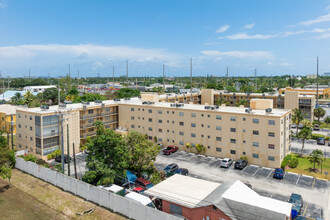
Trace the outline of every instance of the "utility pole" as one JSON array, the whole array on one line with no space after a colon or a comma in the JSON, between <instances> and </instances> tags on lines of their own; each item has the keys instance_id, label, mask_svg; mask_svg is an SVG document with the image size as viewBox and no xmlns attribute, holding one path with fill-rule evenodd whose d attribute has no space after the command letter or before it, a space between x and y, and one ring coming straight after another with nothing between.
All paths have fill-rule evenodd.
<instances>
[{"instance_id":1,"label":"utility pole","mask_svg":"<svg viewBox=\"0 0 330 220\"><path fill-rule=\"evenodd\" d=\"M13 117L11 114L11 138L12 146L12 150L14 150L14 145L13 136L13 132L14 124Z\"/></svg>"},{"instance_id":2,"label":"utility pole","mask_svg":"<svg viewBox=\"0 0 330 220\"><path fill-rule=\"evenodd\" d=\"M48 72L48 84L50 84L50 74Z\"/></svg>"},{"instance_id":3,"label":"utility pole","mask_svg":"<svg viewBox=\"0 0 330 220\"><path fill-rule=\"evenodd\" d=\"M75 144L73 142L73 152L74 166L75 177L77 180L77 176L76 163L75 149Z\"/></svg>"},{"instance_id":4,"label":"utility pole","mask_svg":"<svg viewBox=\"0 0 330 220\"><path fill-rule=\"evenodd\" d=\"M69 89L71 89L71 78L70 67L70 63L69 65Z\"/></svg>"},{"instance_id":5,"label":"utility pole","mask_svg":"<svg viewBox=\"0 0 330 220\"><path fill-rule=\"evenodd\" d=\"M163 64L163 91L165 94L165 64Z\"/></svg>"},{"instance_id":6,"label":"utility pole","mask_svg":"<svg viewBox=\"0 0 330 220\"><path fill-rule=\"evenodd\" d=\"M69 146L70 148L69 143L69 124L67 124L67 153L68 167L68 176L70 176L70 151Z\"/></svg>"},{"instance_id":7,"label":"utility pole","mask_svg":"<svg viewBox=\"0 0 330 220\"><path fill-rule=\"evenodd\" d=\"M318 101L319 95L318 96L319 92L318 87L319 86L318 82L318 78L319 66L319 60L317 56L317 74L316 78L317 86L316 101L316 107L320 106L318 105Z\"/></svg>"},{"instance_id":8,"label":"utility pole","mask_svg":"<svg viewBox=\"0 0 330 220\"><path fill-rule=\"evenodd\" d=\"M229 70L228 72L228 67L227 65L226 78L227 83L226 83L228 87L228 78Z\"/></svg>"},{"instance_id":9,"label":"utility pole","mask_svg":"<svg viewBox=\"0 0 330 220\"><path fill-rule=\"evenodd\" d=\"M77 83L79 87L79 77L80 77L79 74L79 69L77 71L78 77L77 81L78 83Z\"/></svg>"},{"instance_id":10,"label":"utility pole","mask_svg":"<svg viewBox=\"0 0 330 220\"><path fill-rule=\"evenodd\" d=\"M61 160L62 168L62 172L63 174L65 169L64 164L64 139L63 128L64 118L63 114L60 114L61 126Z\"/></svg>"},{"instance_id":11,"label":"utility pole","mask_svg":"<svg viewBox=\"0 0 330 220\"><path fill-rule=\"evenodd\" d=\"M272 83L272 74L271 77L271 90L273 88Z\"/></svg>"},{"instance_id":12,"label":"utility pole","mask_svg":"<svg viewBox=\"0 0 330 220\"><path fill-rule=\"evenodd\" d=\"M255 88L257 91L257 71L255 67Z\"/></svg>"},{"instance_id":13,"label":"utility pole","mask_svg":"<svg viewBox=\"0 0 330 220\"><path fill-rule=\"evenodd\" d=\"M59 76L58 83L58 105L60 105L60 78Z\"/></svg>"},{"instance_id":14,"label":"utility pole","mask_svg":"<svg viewBox=\"0 0 330 220\"><path fill-rule=\"evenodd\" d=\"M30 67L29 69L29 80L30 78Z\"/></svg>"},{"instance_id":15,"label":"utility pole","mask_svg":"<svg viewBox=\"0 0 330 220\"><path fill-rule=\"evenodd\" d=\"M192 96L192 58L190 58L190 83L191 81L190 92Z\"/></svg>"},{"instance_id":16,"label":"utility pole","mask_svg":"<svg viewBox=\"0 0 330 220\"><path fill-rule=\"evenodd\" d=\"M115 71L115 67L113 65L113 84L112 82L113 86L113 91L114 89L114 82L115 84L114 79Z\"/></svg>"},{"instance_id":17,"label":"utility pole","mask_svg":"<svg viewBox=\"0 0 330 220\"><path fill-rule=\"evenodd\" d=\"M127 83L127 89L128 87L128 81L129 83L128 76L128 61L127 59L126 65L126 69Z\"/></svg>"}]
</instances>

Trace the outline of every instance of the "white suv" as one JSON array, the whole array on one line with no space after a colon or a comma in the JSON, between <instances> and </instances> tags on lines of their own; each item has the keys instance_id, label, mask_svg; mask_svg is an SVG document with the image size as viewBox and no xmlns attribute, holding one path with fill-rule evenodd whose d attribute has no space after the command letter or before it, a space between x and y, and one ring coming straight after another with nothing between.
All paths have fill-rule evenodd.
<instances>
[{"instance_id":1,"label":"white suv","mask_svg":"<svg viewBox=\"0 0 330 220\"><path fill-rule=\"evenodd\" d=\"M221 162L220 166L223 167L227 168L231 166L233 162L233 160L229 158L224 158Z\"/></svg>"}]
</instances>

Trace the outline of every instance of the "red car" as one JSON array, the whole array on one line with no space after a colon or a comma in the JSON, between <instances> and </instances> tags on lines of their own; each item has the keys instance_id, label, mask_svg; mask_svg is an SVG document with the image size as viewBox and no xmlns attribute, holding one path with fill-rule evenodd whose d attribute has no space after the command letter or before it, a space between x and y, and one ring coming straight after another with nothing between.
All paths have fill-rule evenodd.
<instances>
[{"instance_id":1,"label":"red car","mask_svg":"<svg viewBox=\"0 0 330 220\"><path fill-rule=\"evenodd\" d=\"M148 189L152 187L153 185L151 182L140 177L141 178L137 178L135 181L135 184L136 188L141 187L145 189Z\"/></svg>"},{"instance_id":2,"label":"red car","mask_svg":"<svg viewBox=\"0 0 330 220\"><path fill-rule=\"evenodd\" d=\"M174 146L168 146L167 148L163 150L163 152L166 156L167 155L171 154L177 151L178 149L178 147Z\"/></svg>"},{"instance_id":3,"label":"red car","mask_svg":"<svg viewBox=\"0 0 330 220\"><path fill-rule=\"evenodd\" d=\"M144 192L145 190L145 188L141 187L136 187L132 190L135 192L140 194Z\"/></svg>"}]
</instances>

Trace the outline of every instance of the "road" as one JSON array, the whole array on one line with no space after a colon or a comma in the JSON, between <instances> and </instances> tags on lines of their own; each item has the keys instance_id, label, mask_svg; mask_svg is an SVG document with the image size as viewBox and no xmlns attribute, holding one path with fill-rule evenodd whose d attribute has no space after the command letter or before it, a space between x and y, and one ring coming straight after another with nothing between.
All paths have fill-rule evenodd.
<instances>
[{"instance_id":1,"label":"road","mask_svg":"<svg viewBox=\"0 0 330 220\"><path fill-rule=\"evenodd\" d=\"M189 176L222 183L227 181L240 180L243 182L249 182L255 191L262 195L267 196L281 200L286 202L292 192L301 194L304 200L305 204L303 208L303 213L305 217L330 219L329 192L329 185L328 181L319 180L312 177L299 175L292 173L286 173L283 180L272 179L272 175L274 171L272 168L260 167L251 164L242 171L234 169L232 165L229 169L220 168L219 165L221 160L219 158L209 157L183 152L178 152L168 156L160 154L157 158L155 164L158 170L163 170L165 166L171 163L177 163L180 167L188 169L190 173Z\"/></svg>"}]
</instances>

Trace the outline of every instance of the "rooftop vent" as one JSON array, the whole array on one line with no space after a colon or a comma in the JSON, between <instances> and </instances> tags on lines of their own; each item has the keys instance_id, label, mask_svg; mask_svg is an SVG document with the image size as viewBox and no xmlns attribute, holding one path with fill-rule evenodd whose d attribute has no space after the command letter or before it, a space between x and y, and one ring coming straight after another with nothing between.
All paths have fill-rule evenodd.
<instances>
[{"instance_id":1,"label":"rooftop vent","mask_svg":"<svg viewBox=\"0 0 330 220\"><path fill-rule=\"evenodd\" d=\"M43 110L48 110L49 108L49 106L47 105L42 105L40 108Z\"/></svg>"},{"instance_id":2,"label":"rooftop vent","mask_svg":"<svg viewBox=\"0 0 330 220\"><path fill-rule=\"evenodd\" d=\"M101 100L97 100L94 102L100 104L104 101Z\"/></svg>"},{"instance_id":3,"label":"rooftop vent","mask_svg":"<svg viewBox=\"0 0 330 220\"><path fill-rule=\"evenodd\" d=\"M124 98L124 100L130 100L130 98Z\"/></svg>"},{"instance_id":4,"label":"rooftop vent","mask_svg":"<svg viewBox=\"0 0 330 220\"><path fill-rule=\"evenodd\" d=\"M205 106L204 109L210 109L212 107L210 106Z\"/></svg>"},{"instance_id":5,"label":"rooftop vent","mask_svg":"<svg viewBox=\"0 0 330 220\"><path fill-rule=\"evenodd\" d=\"M272 108L268 108L266 109L265 110L266 113L271 113L272 112Z\"/></svg>"},{"instance_id":6,"label":"rooftop vent","mask_svg":"<svg viewBox=\"0 0 330 220\"><path fill-rule=\"evenodd\" d=\"M249 108L245 109L246 114L247 113L249 113L253 110L250 108Z\"/></svg>"},{"instance_id":7,"label":"rooftop vent","mask_svg":"<svg viewBox=\"0 0 330 220\"><path fill-rule=\"evenodd\" d=\"M64 101L64 104L72 104L72 101Z\"/></svg>"},{"instance_id":8,"label":"rooftop vent","mask_svg":"<svg viewBox=\"0 0 330 220\"><path fill-rule=\"evenodd\" d=\"M89 105L91 103L89 102L82 101L81 103L84 105Z\"/></svg>"},{"instance_id":9,"label":"rooftop vent","mask_svg":"<svg viewBox=\"0 0 330 220\"><path fill-rule=\"evenodd\" d=\"M120 101L120 99L116 98L115 97L114 101Z\"/></svg>"},{"instance_id":10,"label":"rooftop vent","mask_svg":"<svg viewBox=\"0 0 330 220\"><path fill-rule=\"evenodd\" d=\"M66 104L61 104L60 103L59 108L66 108Z\"/></svg>"}]
</instances>

